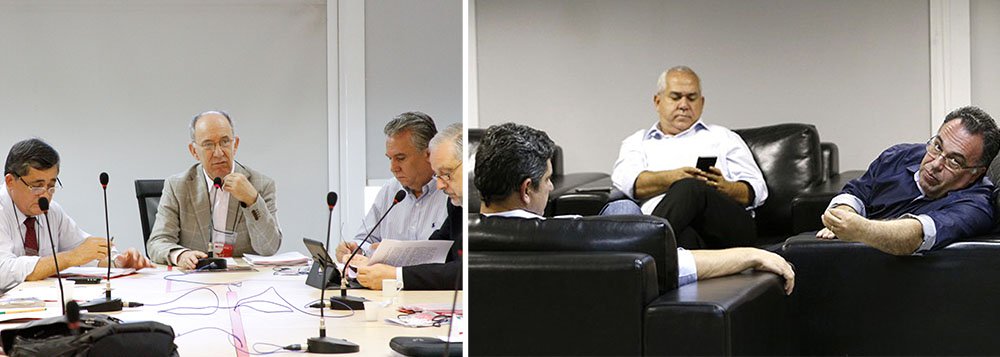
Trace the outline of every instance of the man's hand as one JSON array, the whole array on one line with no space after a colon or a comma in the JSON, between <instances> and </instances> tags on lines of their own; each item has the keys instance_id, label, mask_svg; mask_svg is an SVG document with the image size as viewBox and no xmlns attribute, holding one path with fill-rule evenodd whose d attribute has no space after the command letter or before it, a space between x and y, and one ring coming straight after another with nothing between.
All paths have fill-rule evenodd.
<instances>
[{"instance_id":1,"label":"man's hand","mask_svg":"<svg viewBox=\"0 0 1000 357\"><path fill-rule=\"evenodd\" d=\"M193 250L189 250L180 254L177 259L177 266L187 270L195 269L196 264L199 259L208 257L206 253L199 251Z\"/></svg>"},{"instance_id":2,"label":"man's hand","mask_svg":"<svg viewBox=\"0 0 1000 357\"><path fill-rule=\"evenodd\" d=\"M246 176L240 173L234 172L224 176L222 190L228 192L240 201L248 206L252 205L256 202L258 195L258 191L249 182Z\"/></svg>"},{"instance_id":3,"label":"man's hand","mask_svg":"<svg viewBox=\"0 0 1000 357\"><path fill-rule=\"evenodd\" d=\"M151 261L142 255L139 251L134 248L129 248L123 253L116 257L114 261L117 267L126 268L131 268L137 270L145 268L151 268L155 267Z\"/></svg>"},{"instance_id":4,"label":"man's hand","mask_svg":"<svg viewBox=\"0 0 1000 357\"><path fill-rule=\"evenodd\" d=\"M826 230L830 232L839 239L847 241L861 241L871 228L871 221L854 212L853 209L840 209L841 205L836 208L827 210L821 218Z\"/></svg>"},{"instance_id":5,"label":"man's hand","mask_svg":"<svg viewBox=\"0 0 1000 357\"><path fill-rule=\"evenodd\" d=\"M104 261L107 256L108 248L107 239L102 237L88 237L78 246L69 252L73 258L69 265L70 266L78 266L94 260L99 260Z\"/></svg>"},{"instance_id":6,"label":"man's hand","mask_svg":"<svg viewBox=\"0 0 1000 357\"><path fill-rule=\"evenodd\" d=\"M350 266L357 270L357 268L369 265L369 257L359 254L350 261ZM342 258L345 262L350 256L350 254L345 254Z\"/></svg>"},{"instance_id":7,"label":"man's hand","mask_svg":"<svg viewBox=\"0 0 1000 357\"><path fill-rule=\"evenodd\" d=\"M396 279L396 268L385 264L374 264L369 266L362 266L358 268L358 274L357 279L359 283L368 288L374 290L382 290L382 279Z\"/></svg>"},{"instance_id":8,"label":"man's hand","mask_svg":"<svg viewBox=\"0 0 1000 357\"><path fill-rule=\"evenodd\" d=\"M353 251L357 248L358 244L354 242L342 242L338 244L338 245L335 251L335 255L336 259L338 259L340 263L344 263Z\"/></svg>"},{"instance_id":9,"label":"man's hand","mask_svg":"<svg viewBox=\"0 0 1000 357\"><path fill-rule=\"evenodd\" d=\"M715 188L725 195L732 198L738 202L745 206L749 205L749 194L747 186L742 183L726 180L721 171L718 167L711 166L708 171L697 170L697 178L701 180L711 187Z\"/></svg>"},{"instance_id":10,"label":"man's hand","mask_svg":"<svg viewBox=\"0 0 1000 357\"><path fill-rule=\"evenodd\" d=\"M635 197L639 199L643 199L655 196L666 192L672 184L680 180L688 178L695 178L701 172L697 168L691 167L682 167L677 169L662 171L642 171L636 179L634 191Z\"/></svg>"},{"instance_id":11,"label":"man's hand","mask_svg":"<svg viewBox=\"0 0 1000 357\"><path fill-rule=\"evenodd\" d=\"M787 295L792 293L794 287L795 277L795 273L790 263L780 256L774 253L758 249L753 249L754 255L753 259L755 264L753 268L754 270L770 272L780 275L785 279L785 284L784 288Z\"/></svg>"},{"instance_id":12,"label":"man's hand","mask_svg":"<svg viewBox=\"0 0 1000 357\"><path fill-rule=\"evenodd\" d=\"M820 239L825 239L829 240L833 239L837 239L836 234L828 228L824 226L824 228L817 232L816 237ZM833 207L828 210L843 210L841 211L857 214L857 212L850 205L840 204ZM821 215L821 220L823 220L823 216L825 216L827 212L824 212L824 215Z\"/></svg>"}]
</instances>

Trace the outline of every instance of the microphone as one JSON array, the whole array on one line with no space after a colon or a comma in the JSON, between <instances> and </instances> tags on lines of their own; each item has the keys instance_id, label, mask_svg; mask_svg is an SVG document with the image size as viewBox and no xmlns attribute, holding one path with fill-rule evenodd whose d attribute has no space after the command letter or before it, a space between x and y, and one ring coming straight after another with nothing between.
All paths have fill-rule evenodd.
<instances>
[{"instance_id":1,"label":"microphone","mask_svg":"<svg viewBox=\"0 0 1000 357\"><path fill-rule=\"evenodd\" d=\"M70 301L67 305L66 319L67 321L67 327L72 335L79 335L80 323L80 306L74 301Z\"/></svg>"},{"instance_id":2,"label":"microphone","mask_svg":"<svg viewBox=\"0 0 1000 357\"><path fill-rule=\"evenodd\" d=\"M108 215L107 192L107 186L110 178L106 172L102 172L99 176L99 181L102 187L104 195L104 206L106 222L106 234L108 246L107 249L107 260L108 264L106 283L105 297L91 300L78 306L78 309L82 308L90 312L104 312L121 311L124 305L120 299L111 297L111 277L110 277L112 261L111 254L111 242Z\"/></svg>"},{"instance_id":3,"label":"microphone","mask_svg":"<svg viewBox=\"0 0 1000 357\"><path fill-rule=\"evenodd\" d=\"M207 258L199 259L195 266L196 270L214 270L212 269L222 270L226 269L226 261L222 258L214 258L214 251L213 238L216 225L214 221L214 201L218 191L222 186L222 179L216 176L213 180L213 195L210 197L212 201L210 204L210 217L211 227L208 239L208 245Z\"/></svg>"},{"instance_id":4,"label":"microphone","mask_svg":"<svg viewBox=\"0 0 1000 357\"><path fill-rule=\"evenodd\" d=\"M338 200L338 196L337 193L331 191L327 195L326 199L329 210L329 214L328 219L326 243L325 247L330 248L330 239L332 219L332 212Z\"/></svg>"},{"instance_id":5,"label":"microphone","mask_svg":"<svg viewBox=\"0 0 1000 357\"><path fill-rule=\"evenodd\" d=\"M349 309L356 310L364 310L364 298L353 297L347 295L347 271L350 262L368 240L375 230L397 204L407 196L405 190L400 190L396 193L391 205L373 227L362 242L356 247L346 262L341 275L341 295L338 297L331 297L331 308L335 310L345 310ZM334 304L334 301L338 301L340 304Z\"/></svg>"},{"instance_id":6,"label":"microphone","mask_svg":"<svg viewBox=\"0 0 1000 357\"><path fill-rule=\"evenodd\" d=\"M49 200L45 197L40 197L38 200L38 204L40 209L45 215L46 226L48 231L48 236L52 250L52 255L54 262L60 293L60 298L62 310L62 314L66 315L66 306L64 290L61 278L60 270L57 257L57 251L54 245L54 241L48 217L49 205Z\"/></svg>"},{"instance_id":7,"label":"microphone","mask_svg":"<svg viewBox=\"0 0 1000 357\"><path fill-rule=\"evenodd\" d=\"M324 308L326 284L328 280L326 276L327 265L332 263L323 258L317 258L313 265L313 270L323 279L318 287L321 291L320 306L320 318L319 337L310 337L307 341L307 352L312 353L322 353L326 354L337 353L348 353L359 352L360 346L344 339L327 337L326 334ZM329 210L329 217L327 228L327 244L322 251L325 255L329 245L330 231L330 226L332 222L332 212L336 204L338 197L335 192L329 192L327 196L327 203ZM310 277L314 274L311 270ZM333 271L336 272L335 266Z\"/></svg>"}]
</instances>

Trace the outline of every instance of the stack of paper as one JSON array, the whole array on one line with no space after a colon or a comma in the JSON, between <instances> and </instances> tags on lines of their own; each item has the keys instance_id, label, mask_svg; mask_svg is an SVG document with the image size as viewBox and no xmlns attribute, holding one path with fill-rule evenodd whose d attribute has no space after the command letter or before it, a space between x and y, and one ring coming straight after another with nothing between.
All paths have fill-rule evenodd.
<instances>
[{"instance_id":1,"label":"stack of paper","mask_svg":"<svg viewBox=\"0 0 1000 357\"><path fill-rule=\"evenodd\" d=\"M262 256L250 254L245 254L244 258L246 262L253 265L270 266L302 265L308 263L309 258L298 252L288 252L279 254L271 256Z\"/></svg>"},{"instance_id":2,"label":"stack of paper","mask_svg":"<svg viewBox=\"0 0 1000 357\"><path fill-rule=\"evenodd\" d=\"M63 277L72 276L95 277L106 277L108 272L106 267L71 267L60 272ZM111 268L111 278L135 274L136 270L129 268Z\"/></svg>"}]
</instances>

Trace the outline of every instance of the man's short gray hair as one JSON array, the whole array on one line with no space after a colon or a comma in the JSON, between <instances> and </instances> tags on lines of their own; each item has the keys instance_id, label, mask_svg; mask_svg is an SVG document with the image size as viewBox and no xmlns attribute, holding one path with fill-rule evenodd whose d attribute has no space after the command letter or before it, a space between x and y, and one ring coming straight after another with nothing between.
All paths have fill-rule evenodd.
<instances>
[{"instance_id":1,"label":"man's short gray hair","mask_svg":"<svg viewBox=\"0 0 1000 357\"><path fill-rule=\"evenodd\" d=\"M210 110L208 111L202 112L195 115L191 121L189 128L191 139L193 143L195 140L195 128L197 123L200 118L206 115L212 114L216 114L221 115L226 118L234 134L235 134L235 128L233 124L232 120L228 113L222 110Z\"/></svg>"},{"instance_id":2,"label":"man's short gray hair","mask_svg":"<svg viewBox=\"0 0 1000 357\"><path fill-rule=\"evenodd\" d=\"M429 141L437 134L437 130L433 120L428 114L415 111L402 113L393 118L384 128L384 133L387 137L391 137L406 131L410 131L412 143L418 150L423 151L427 149Z\"/></svg>"},{"instance_id":3,"label":"man's short gray hair","mask_svg":"<svg viewBox=\"0 0 1000 357\"><path fill-rule=\"evenodd\" d=\"M657 83L657 89L656 94L662 93L666 90L667 84L667 76L672 73L686 73L694 76L698 83L700 89L700 78L694 70L689 67L683 65L679 65L670 68L662 72L659 77Z\"/></svg>"},{"instance_id":4,"label":"man's short gray hair","mask_svg":"<svg viewBox=\"0 0 1000 357\"><path fill-rule=\"evenodd\" d=\"M463 161L463 127L461 121L450 125L433 137L429 144L430 147L435 148L440 145L449 143L453 145L454 149L454 160Z\"/></svg>"}]
</instances>

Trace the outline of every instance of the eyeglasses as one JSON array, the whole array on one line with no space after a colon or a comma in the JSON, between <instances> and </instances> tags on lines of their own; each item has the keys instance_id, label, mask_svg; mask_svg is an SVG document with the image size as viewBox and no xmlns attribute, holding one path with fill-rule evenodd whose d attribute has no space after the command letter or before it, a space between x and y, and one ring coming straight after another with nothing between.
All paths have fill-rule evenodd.
<instances>
[{"instance_id":1,"label":"eyeglasses","mask_svg":"<svg viewBox=\"0 0 1000 357\"><path fill-rule=\"evenodd\" d=\"M985 165L971 166L966 166L962 159L953 155L944 155L944 167L950 171L957 172L962 170L975 169L985 167ZM942 141L939 136L936 135L928 140L926 149L928 154L936 161L944 152Z\"/></svg>"},{"instance_id":2,"label":"eyeglasses","mask_svg":"<svg viewBox=\"0 0 1000 357\"><path fill-rule=\"evenodd\" d=\"M454 174L455 170L459 169L463 164L464 163L459 163L458 165L453 168L446 170L441 170L444 171L449 171L447 172L449 173L440 175L435 174L434 173L433 178L437 180L443 180L443 182L451 182L453 177L452 175Z\"/></svg>"},{"instance_id":3,"label":"eyeglasses","mask_svg":"<svg viewBox=\"0 0 1000 357\"><path fill-rule=\"evenodd\" d=\"M220 148L224 150L229 150L232 148L233 140L229 138L224 138L217 143L210 141L206 141L198 144L204 151L212 152L216 150L216 148Z\"/></svg>"},{"instance_id":4,"label":"eyeglasses","mask_svg":"<svg viewBox=\"0 0 1000 357\"><path fill-rule=\"evenodd\" d=\"M50 194L54 194L57 190L57 186L61 188L61 181L56 177L56 186L32 186L25 181L23 179L20 175L18 178L23 184L29 188L30 192L34 195L42 195L47 192Z\"/></svg>"}]
</instances>

